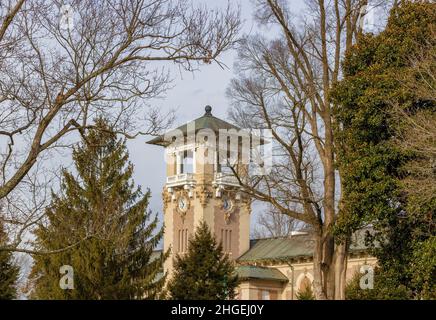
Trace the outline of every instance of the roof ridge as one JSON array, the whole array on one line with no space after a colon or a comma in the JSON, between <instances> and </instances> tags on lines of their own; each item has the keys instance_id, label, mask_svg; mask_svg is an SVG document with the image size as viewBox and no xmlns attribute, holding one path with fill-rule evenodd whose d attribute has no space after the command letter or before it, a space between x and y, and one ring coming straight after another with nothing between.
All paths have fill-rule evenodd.
<instances>
[{"instance_id":1,"label":"roof ridge","mask_svg":"<svg viewBox=\"0 0 436 320\"><path fill-rule=\"evenodd\" d=\"M268 240L283 239L287 240L288 239L292 239L296 237L303 236L309 236L312 234L308 233L303 233L305 234L298 234L286 236L271 237L259 238L254 238L249 240L251 241Z\"/></svg>"}]
</instances>

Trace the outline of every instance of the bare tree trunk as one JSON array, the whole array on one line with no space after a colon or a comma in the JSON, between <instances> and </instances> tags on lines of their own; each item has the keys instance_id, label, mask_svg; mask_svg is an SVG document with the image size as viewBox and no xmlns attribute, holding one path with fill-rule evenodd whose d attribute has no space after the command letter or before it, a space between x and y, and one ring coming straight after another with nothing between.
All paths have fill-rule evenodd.
<instances>
[{"instance_id":1,"label":"bare tree trunk","mask_svg":"<svg viewBox=\"0 0 436 320\"><path fill-rule=\"evenodd\" d=\"M339 300L344 300L345 298L346 275L347 269L348 241L347 239L346 243L342 243L337 245L335 252L334 262L335 280L336 280L335 285L335 290L334 299Z\"/></svg>"},{"instance_id":2,"label":"bare tree trunk","mask_svg":"<svg viewBox=\"0 0 436 320\"><path fill-rule=\"evenodd\" d=\"M325 291L324 285L325 281L324 282L323 267L322 251L323 246L322 241L322 236L319 232L315 232L314 237L314 242L313 265L313 275L314 279L313 281L314 293L316 300L326 300L327 298Z\"/></svg>"},{"instance_id":3,"label":"bare tree trunk","mask_svg":"<svg viewBox=\"0 0 436 320\"><path fill-rule=\"evenodd\" d=\"M333 263L333 259L335 247L334 246L334 240L331 234L329 233L324 235L322 252L323 256L322 266L323 270L324 282L324 289L327 299L333 299L335 287L334 288L335 282L333 268L332 269Z\"/></svg>"}]
</instances>

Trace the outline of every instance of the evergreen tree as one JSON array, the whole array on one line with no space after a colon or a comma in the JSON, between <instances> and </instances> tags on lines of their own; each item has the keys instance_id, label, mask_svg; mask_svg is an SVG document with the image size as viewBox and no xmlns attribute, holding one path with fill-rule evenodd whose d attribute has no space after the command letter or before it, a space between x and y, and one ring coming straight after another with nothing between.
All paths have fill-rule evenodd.
<instances>
[{"instance_id":1,"label":"evergreen tree","mask_svg":"<svg viewBox=\"0 0 436 320\"><path fill-rule=\"evenodd\" d=\"M210 231L206 223L202 222L196 231L194 236L189 242L187 253L181 255L177 255L175 259L174 272L172 279L168 285L168 289L171 299L180 300L216 300L233 299L235 295L235 290L239 282L233 263L229 258L227 254L223 253L222 245L217 243Z\"/></svg>"},{"instance_id":2,"label":"evergreen tree","mask_svg":"<svg viewBox=\"0 0 436 320\"><path fill-rule=\"evenodd\" d=\"M152 217L147 208L151 192L142 193L139 187L135 188L132 178L133 166L128 160L125 141L118 139L109 129L104 120L98 118L94 129L90 130L81 144L73 150L73 159L77 174L77 178L70 172L63 170L63 181L60 194L53 194L53 200L46 213L47 221L39 226L36 232L38 250L43 251L62 250L56 253L35 256L31 278L34 282L34 297L40 299L129 299L156 298L164 283L166 277L159 277L163 262L168 254L162 254L156 259L151 259L153 250L163 236L163 228L156 233L157 217ZM74 289L61 289L59 283L61 276L59 268L65 264L73 267Z\"/></svg>"},{"instance_id":3,"label":"evergreen tree","mask_svg":"<svg viewBox=\"0 0 436 320\"><path fill-rule=\"evenodd\" d=\"M352 278L347 284L346 289L346 299L349 300L405 300L411 298L411 292L407 288L407 287L401 284L399 285L395 278L390 277L386 277L384 273L378 268L374 268L374 279L373 284L374 286L371 290L370 288L362 289L360 282L363 275L359 272L356 272Z\"/></svg>"},{"instance_id":4,"label":"evergreen tree","mask_svg":"<svg viewBox=\"0 0 436 320\"><path fill-rule=\"evenodd\" d=\"M377 232L368 238L372 244L378 244L378 248L374 249L380 268L378 277L385 287L376 286L380 294L372 293L376 298L403 297L405 291L410 297L430 298L429 292L435 292L435 276L436 266L433 259L435 247L435 225L436 197L424 203L413 199L408 191L402 187L402 182L409 173L403 169L408 162L421 157L416 153L399 147L395 141L402 128L392 116L393 106L400 106L409 115L423 110L434 113L436 109L436 101L420 96L416 90L402 84L400 77L410 75L414 73L410 60L421 48L435 42L434 35L436 16L436 5L430 2L424 3L403 2L391 12L386 28L380 35L365 35L360 42L347 53L344 65L344 80L338 85L333 93L337 104L336 113L337 126L336 131L336 144L338 151L338 165L341 176L343 196L341 204L344 214L338 224L337 232L348 234L357 228L371 223ZM417 275L415 262L416 258L426 263ZM417 248L426 248L426 253L422 252ZM399 295L398 288L405 288Z\"/></svg>"},{"instance_id":5,"label":"evergreen tree","mask_svg":"<svg viewBox=\"0 0 436 320\"><path fill-rule=\"evenodd\" d=\"M6 300L15 299L17 294L16 289L16 284L19 272L19 267L14 264L13 259L13 254L9 251L0 251L0 300ZM0 222L0 245L6 243L6 238L7 236L5 232L2 224Z\"/></svg>"},{"instance_id":6,"label":"evergreen tree","mask_svg":"<svg viewBox=\"0 0 436 320\"><path fill-rule=\"evenodd\" d=\"M306 286L305 288L297 293L296 296L298 300L315 300L315 298L311 286Z\"/></svg>"}]
</instances>

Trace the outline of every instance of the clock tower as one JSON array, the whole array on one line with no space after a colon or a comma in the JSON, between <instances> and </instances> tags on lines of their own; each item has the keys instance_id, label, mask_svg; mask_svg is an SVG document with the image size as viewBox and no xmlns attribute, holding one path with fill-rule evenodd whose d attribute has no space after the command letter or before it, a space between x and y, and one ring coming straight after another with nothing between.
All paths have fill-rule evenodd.
<instances>
[{"instance_id":1,"label":"clock tower","mask_svg":"<svg viewBox=\"0 0 436 320\"><path fill-rule=\"evenodd\" d=\"M205 221L214 235L217 241L222 243L223 249L232 259L236 259L249 249L250 205L250 198L243 193L239 181L243 181L244 175L247 171L248 165L244 159L243 146L246 141L246 137L240 129L231 124L213 116L211 106L206 106L204 115L197 119L155 138L147 143L161 146L165 148L166 173L166 183L163 190L164 220L165 229L164 238L164 251L171 249L171 254L164 265L164 271L168 271L171 278L174 255L186 252L189 238L194 234L196 228L201 221Z\"/></svg>"}]
</instances>

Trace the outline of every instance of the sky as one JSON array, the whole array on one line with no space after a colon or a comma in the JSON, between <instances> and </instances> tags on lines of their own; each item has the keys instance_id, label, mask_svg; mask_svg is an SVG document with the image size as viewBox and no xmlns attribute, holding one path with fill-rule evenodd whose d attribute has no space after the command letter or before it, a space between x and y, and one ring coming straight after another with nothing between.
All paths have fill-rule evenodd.
<instances>
[{"instance_id":1,"label":"sky","mask_svg":"<svg viewBox=\"0 0 436 320\"><path fill-rule=\"evenodd\" d=\"M177 69L171 70L174 81L174 87L168 91L164 97L151 102L154 107L159 107L164 112L173 109L177 110L173 128L202 116L206 105L212 106L212 114L217 117L226 120L229 107L229 102L226 97L225 92L231 80L235 75L233 65L237 57L234 49L223 53L219 60L228 67L223 69L216 64L202 65L196 73L181 72ZM135 165L134 176L135 183L141 186L144 191L149 187L152 196L149 207L154 212L161 216L163 208L161 195L166 177L164 157L164 148L146 144L151 137L142 137L127 141L131 162ZM238 0L231 3L240 5L243 24L241 35L269 31L262 29L258 29L252 18L254 7L253 0ZM223 8L227 5L227 1L194 0L194 3L203 4L213 7L222 6ZM302 0L290 0L295 11L302 7ZM261 206L254 206L254 211L263 210ZM252 227L256 220L256 215L252 215Z\"/></svg>"}]
</instances>

